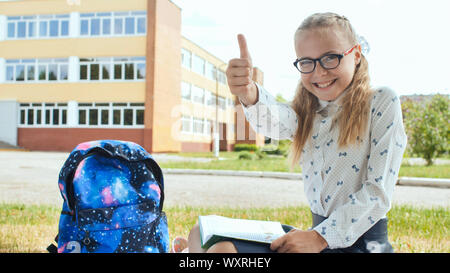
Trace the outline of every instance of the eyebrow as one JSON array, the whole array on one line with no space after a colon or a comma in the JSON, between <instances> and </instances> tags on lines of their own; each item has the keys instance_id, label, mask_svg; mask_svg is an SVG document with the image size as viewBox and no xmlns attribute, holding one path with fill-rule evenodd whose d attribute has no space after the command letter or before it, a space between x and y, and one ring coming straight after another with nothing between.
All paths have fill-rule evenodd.
<instances>
[{"instance_id":1,"label":"eyebrow","mask_svg":"<svg viewBox=\"0 0 450 273\"><path fill-rule=\"evenodd\" d=\"M324 56L324 55L331 54L342 54L337 52L339 51L335 50L331 50L329 51L328 51L324 53L317 58L320 58ZM315 58L309 57L301 57L298 59L313 59Z\"/></svg>"}]
</instances>

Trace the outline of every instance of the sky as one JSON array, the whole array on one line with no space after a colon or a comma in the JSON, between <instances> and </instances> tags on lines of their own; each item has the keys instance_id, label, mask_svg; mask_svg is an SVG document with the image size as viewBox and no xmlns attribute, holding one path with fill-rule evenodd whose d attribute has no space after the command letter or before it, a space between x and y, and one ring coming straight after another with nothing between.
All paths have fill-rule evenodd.
<instances>
[{"instance_id":1,"label":"sky","mask_svg":"<svg viewBox=\"0 0 450 273\"><path fill-rule=\"evenodd\" d=\"M316 12L335 12L348 18L358 34L365 37L370 46L370 51L366 56L368 60L372 86L389 86L400 95L425 94L450 94L450 56L449 52L450 46L450 1L442 0L296 0L171 0L182 9L182 35L197 44L225 62L240 56L236 34L241 33L245 35L254 66L260 68L264 73L264 87L274 95L281 94L286 100L292 100L300 75L292 64L296 58L293 39L295 31L306 17Z\"/></svg>"}]
</instances>

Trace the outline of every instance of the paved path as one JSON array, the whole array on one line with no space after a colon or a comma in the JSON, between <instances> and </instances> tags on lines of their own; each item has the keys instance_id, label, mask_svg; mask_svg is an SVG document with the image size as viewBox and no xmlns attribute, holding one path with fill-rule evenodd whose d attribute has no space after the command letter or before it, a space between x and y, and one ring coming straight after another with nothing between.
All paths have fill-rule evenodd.
<instances>
[{"instance_id":1,"label":"paved path","mask_svg":"<svg viewBox=\"0 0 450 273\"><path fill-rule=\"evenodd\" d=\"M308 205L303 191L303 181L269 178L179 174L165 174L165 182L166 206L217 206L240 207L274 207ZM62 200L57 185L59 171L67 157L68 153L34 152L0 151L0 202L40 203L61 205ZM429 207L434 206L443 206L450 207L450 188L444 188L406 186L397 186L394 195L394 204L406 204Z\"/></svg>"}]
</instances>

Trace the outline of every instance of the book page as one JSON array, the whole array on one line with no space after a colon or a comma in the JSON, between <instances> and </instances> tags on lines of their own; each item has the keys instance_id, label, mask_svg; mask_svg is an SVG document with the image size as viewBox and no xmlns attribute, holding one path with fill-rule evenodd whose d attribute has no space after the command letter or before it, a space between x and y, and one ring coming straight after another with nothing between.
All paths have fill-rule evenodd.
<instances>
[{"instance_id":1,"label":"book page","mask_svg":"<svg viewBox=\"0 0 450 273\"><path fill-rule=\"evenodd\" d=\"M236 219L213 215L207 216L199 216L199 221L201 228L202 242L205 243L208 239L214 235L253 241L270 243L277 238L285 234L284 230L279 222L255 220L240 219Z\"/></svg>"}]
</instances>

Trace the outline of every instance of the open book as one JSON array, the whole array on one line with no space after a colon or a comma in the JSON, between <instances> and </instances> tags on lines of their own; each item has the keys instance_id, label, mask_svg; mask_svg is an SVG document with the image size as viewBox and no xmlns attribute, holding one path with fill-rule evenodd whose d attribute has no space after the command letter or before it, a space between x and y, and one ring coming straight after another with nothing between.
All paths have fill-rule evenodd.
<instances>
[{"instance_id":1,"label":"open book","mask_svg":"<svg viewBox=\"0 0 450 273\"><path fill-rule=\"evenodd\" d=\"M213 215L209 215L207 216L199 216L199 221L200 233L202 248L208 248L217 242L227 238L232 238L271 244L272 241L285 234L281 224L279 222L255 220L237 219Z\"/></svg>"}]
</instances>

